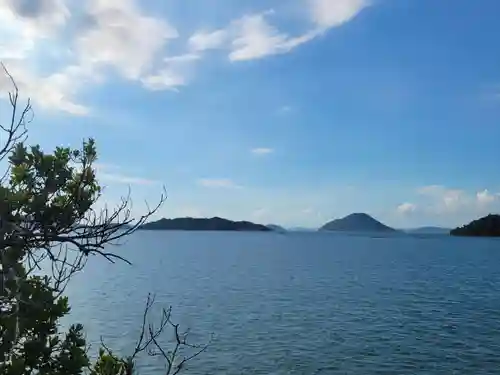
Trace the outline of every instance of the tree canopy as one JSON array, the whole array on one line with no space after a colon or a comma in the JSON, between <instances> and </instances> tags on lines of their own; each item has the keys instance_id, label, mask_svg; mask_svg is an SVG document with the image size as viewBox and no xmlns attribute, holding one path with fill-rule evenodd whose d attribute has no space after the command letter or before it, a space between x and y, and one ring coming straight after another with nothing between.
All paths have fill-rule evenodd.
<instances>
[{"instance_id":1,"label":"tree canopy","mask_svg":"<svg viewBox=\"0 0 500 375\"><path fill-rule=\"evenodd\" d=\"M153 305L154 297L148 296L140 335L133 353L127 357L116 356L106 345L102 344L95 362L91 363L82 325L77 323L62 332L57 322L70 312L70 304L64 293L65 287L75 273L83 269L89 256L98 254L108 261L125 260L110 247L132 233L148 219L163 203L165 195L161 196L157 205L139 218L132 218L127 197L117 208L96 210L96 204L103 194L93 166L98 158L94 139L85 140L79 149L58 146L52 153L45 153L39 145L26 146L27 126L33 119L31 102L20 108L18 87L5 68L5 74L11 79L13 90L9 95L11 110L6 124L0 122L0 163L4 164L5 172L0 180L0 375L75 375L79 374L102 375L128 375L134 373L134 361L139 354L162 356L165 360L166 374L175 374L184 369L186 362L205 350L206 346L189 345L186 336L170 319L170 309L163 310L162 318L156 329L148 320L148 313ZM173 333L172 349L168 350L159 346L158 337L167 328L171 328ZM39 274L43 264L49 264L50 274Z\"/></svg>"}]
</instances>

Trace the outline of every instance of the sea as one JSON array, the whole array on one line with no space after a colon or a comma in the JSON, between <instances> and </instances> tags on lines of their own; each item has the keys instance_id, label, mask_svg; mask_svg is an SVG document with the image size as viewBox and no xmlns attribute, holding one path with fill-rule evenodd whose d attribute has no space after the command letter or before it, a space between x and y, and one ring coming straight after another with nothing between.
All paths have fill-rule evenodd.
<instances>
[{"instance_id":1,"label":"sea","mask_svg":"<svg viewBox=\"0 0 500 375\"><path fill-rule=\"evenodd\" d=\"M157 328L163 308L171 308L171 318L181 331L189 330L188 341L197 345L208 345L207 350L188 362L182 373L194 375L211 374L281 374L444 374L500 374L500 241L495 239L451 237L447 235L412 236L408 235L360 235L317 232L297 233L137 231L120 246L107 248L132 262L110 263L99 257L91 257L85 269L73 279L66 290L72 309L64 324L81 323L85 326L91 353L96 353L100 342L121 355L133 353L139 334L148 293L156 296L149 318ZM138 359L138 375L164 374L164 363L159 356L144 354ZM173 348L173 327L168 326L161 341L165 351Z\"/></svg>"}]
</instances>

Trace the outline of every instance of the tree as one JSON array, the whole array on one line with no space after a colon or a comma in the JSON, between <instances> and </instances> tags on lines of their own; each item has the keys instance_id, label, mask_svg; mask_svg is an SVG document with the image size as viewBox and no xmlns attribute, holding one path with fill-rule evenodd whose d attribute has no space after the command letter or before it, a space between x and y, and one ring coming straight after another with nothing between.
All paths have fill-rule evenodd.
<instances>
[{"instance_id":1,"label":"tree","mask_svg":"<svg viewBox=\"0 0 500 375\"><path fill-rule=\"evenodd\" d=\"M166 374L176 374L185 368L185 363L205 350L206 346L195 346L188 343L185 336L171 320L170 309L163 310L162 318L157 329L147 321L155 298L148 296L141 332L134 351L129 357L121 358L102 343L96 363L90 363L82 324L74 324L65 332L59 332L57 322L70 311L68 298L64 296L64 288L75 273L83 269L89 256L98 255L109 261L126 260L109 250L110 246L131 234L149 218L163 203L165 195L161 196L158 205L136 220L131 217L128 198L124 198L121 204L113 210L105 209L97 211L95 207L102 194L93 166L98 158L94 139L85 140L80 150L59 147L51 154L44 153L38 145L26 147L27 126L33 118L30 101L19 110L19 92L14 80L2 64L15 89L8 95L12 111L8 125L0 124L0 162L6 163L6 172L0 180L0 373L4 375L72 375L81 374L102 375L128 375L134 373L134 362L138 355L162 356L166 362ZM158 338L168 326L173 329L173 349L164 350L159 343ZM43 263L50 265L51 275L36 275Z\"/></svg>"}]
</instances>

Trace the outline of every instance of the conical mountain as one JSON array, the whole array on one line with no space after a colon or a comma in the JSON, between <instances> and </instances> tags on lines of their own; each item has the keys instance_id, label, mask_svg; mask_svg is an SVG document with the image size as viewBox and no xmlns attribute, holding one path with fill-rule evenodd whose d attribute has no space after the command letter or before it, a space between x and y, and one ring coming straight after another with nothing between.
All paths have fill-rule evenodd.
<instances>
[{"instance_id":1,"label":"conical mountain","mask_svg":"<svg viewBox=\"0 0 500 375\"><path fill-rule=\"evenodd\" d=\"M365 213L353 213L343 218L334 220L331 221L322 226L319 230L324 231L339 231L362 232L395 232L396 230L380 222L369 215Z\"/></svg>"}]
</instances>

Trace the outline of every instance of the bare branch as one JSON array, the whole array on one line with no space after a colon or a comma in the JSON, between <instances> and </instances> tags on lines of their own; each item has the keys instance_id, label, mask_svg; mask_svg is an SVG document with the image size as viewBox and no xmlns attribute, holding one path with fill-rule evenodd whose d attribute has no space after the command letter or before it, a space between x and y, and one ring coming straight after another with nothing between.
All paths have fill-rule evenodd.
<instances>
[{"instance_id":1,"label":"bare branch","mask_svg":"<svg viewBox=\"0 0 500 375\"><path fill-rule=\"evenodd\" d=\"M5 143L0 148L0 161L6 158L18 142L24 142L27 138L27 132L26 125L33 121L33 115L31 101L28 99L27 103L21 113L19 117L17 116L18 110L19 89L14 79L2 62L0 62L0 65L4 73L8 78L14 88L13 92L9 93L9 99L12 110L10 122L8 125L4 125L0 124L0 128L6 135ZM27 116L31 114L31 118Z\"/></svg>"},{"instance_id":2,"label":"bare branch","mask_svg":"<svg viewBox=\"0 0 500 375\"><path fill-rule=\"evenodd\" d=\"M165 375L172 375L177 374L184 369L187 363L206 351L211 342L211 338L205 345L193 345L187 341L187 332L180 332L179 325L172 322L171 317L172 308L163 309L161 318L157 329L152 323L148 323L148 318L155 301L155 297L148 293L148 296L142 318L142 323L140 333L133 354L122 361L122 365L133 362L140 354L145 353L149 356L154 357L162 357L166 363ZM166 327L171 327L173 331L174 337L173 348L167 350L160 344L159 339L165 332ZM112 352L103 344L104 350L109 354ZM181 355L180 352L189 351L188 355Z\"/></svg>"}]
</instances>

